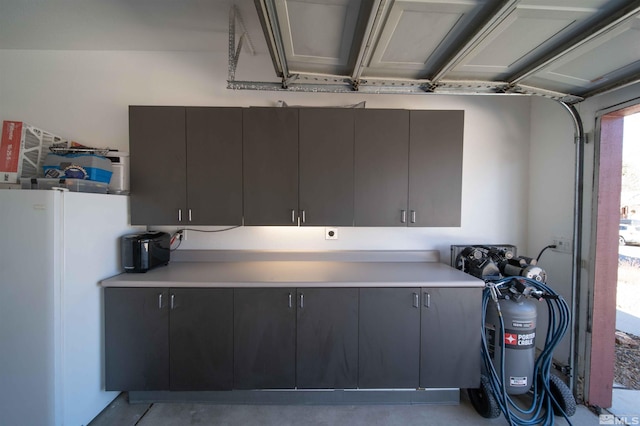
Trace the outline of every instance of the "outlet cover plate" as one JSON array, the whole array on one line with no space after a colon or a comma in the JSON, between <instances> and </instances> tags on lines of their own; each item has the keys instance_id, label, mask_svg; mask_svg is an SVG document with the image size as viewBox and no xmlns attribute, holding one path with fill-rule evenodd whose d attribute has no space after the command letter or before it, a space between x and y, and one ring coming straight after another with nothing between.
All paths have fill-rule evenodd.
<instances>
[{"instance_id":1,"label":"outlet cover plate","mask_svg":"<svg viewBox=\"0 0 640 426\"><path fill-rule=\"evenodd\" d=\"M328 240L338 240L338 228L328 227L326 228L325 229L325 239Z\"/></svg>"},{"instance_id":2,"label":"outlet cover plate","mask_svg":"<svg viewBox=\"0 0 640 426\"><path fill-rule=\"evenodd\" d=\"M570 238L564 237L553 237L553 243L557 247L553 249L554 251L562 253L572 253L572 241Z\"/></svg>"}]
</instances>

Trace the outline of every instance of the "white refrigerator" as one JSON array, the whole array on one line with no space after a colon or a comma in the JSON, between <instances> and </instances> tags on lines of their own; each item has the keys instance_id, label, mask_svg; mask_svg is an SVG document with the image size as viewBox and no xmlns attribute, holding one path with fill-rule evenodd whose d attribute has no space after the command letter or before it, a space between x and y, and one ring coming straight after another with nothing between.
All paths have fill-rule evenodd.
<instances>
[{"instance_id":1,"label":"white refrigerator","mask_svg":"<svg viewBox=\"0 0 640 426\"><path fill-rule=\"evenodd\" d=\"M121 272L119 236L142 229L128 226L128 196L66 192L51 190L18 190L0 189L0 426L86 425L117 396L116 392L104 392L104 330L103 293L98 281Z\"/></svg>"}]
</instances>

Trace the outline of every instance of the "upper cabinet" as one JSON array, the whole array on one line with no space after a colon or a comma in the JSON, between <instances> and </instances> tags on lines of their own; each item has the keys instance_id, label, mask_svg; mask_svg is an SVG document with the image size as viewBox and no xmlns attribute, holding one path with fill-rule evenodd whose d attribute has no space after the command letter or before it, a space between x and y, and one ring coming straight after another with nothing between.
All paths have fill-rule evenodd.
<instances>
[{"instance_id":1,"label":"upper cabinet","mask_svg":"<svg viewBox=\"0 0 640 426\"><path fill-rule=\"evenodd\" d=\"M298 217L298 110L287 108L248 108L243 111L243 131L244 221L244 225L297 225Z\"/></svg>"},{"instance_id":2,"label":"upper cabinet","mask_svg":"<svg viewBox=\"0 0 640 426\"><path fill-rule=\"evenodd\" d=\"M353 226L354 202L354 119L353 110L347 109L317 108L299 109L299 205L300 225L305 226Z\"/></svg>"},{"instance_id":3,"label":"upper cabinet","mask_svg":"<svg viewBox=\"0 0 640 426\"><path fill-rule=\"evenodd\" d=\"M409 142L409 110L377 110L357 109L355 115L355 226L406 226L407 216Z\"/></svg>"},{"instance_id":4,"label":"upper cabinet","mask_svg":"<svg viewBox=\"0 0 640 426\"><path fill-rule=\"evenodd\" d=\"M296 109L286 108L249 108L244 111L243 129L244 137L244 225L353 226L353 110L322 108Z\"/></svg>"},{"instance_id":5,"label":"upper cabinet","mask_svg":"<svg viewBox=\"0 0 640 426\"><path fill-rule=\"evenodd\" d=\"M136 225L240 225L242 220L242 111L237 108L200 108L132 106L129 110L130 119L131 191L131 224Z\"/></svg>"},{"instance_id":6,"label":"upper cabinet","mask_svg":"<svg viewBox=\"0 0 640 426\"><path fill-rule=\"evenodd\" d=\"M462 158L464 119L464 111L398 110L356 110L355 117L355 226L401 226L432 227L461 226Z\"/></svg>"},{"instance_id":7,"label":"upper cabinet","mask_svg":"<svg viewBox=\"0 0 640 426\"><path fill-rule=\"evenodd\" d=\"M179 107L131 106L129 110L130 148L131 225L151 225L178 224L186 212L186 159L185 108Z\"/></svg>"},{"instance_id":8,"label":"upper cabinet","mask_svg":"<svg viewBox=\"0 0 640 426\"><path fill-rule=\"evenodd\" d=\"M461 225L461 208L464 111L254 107L250 108L170 107L131 106L130 112L131 192L131 220L133 225L184 225L379 226L453 227Z\"/></svg>"},{"instance_id":9,"label":"upper cabinet","mask_svg":"<svg viewBox=\"0 0 640 426\"><path fill-rule=\"evenodd\" d=\"M187 172L187 199L188 203L187 218L192 225L242 225L242 111L238 108L186 108Z\"/></svg>"},{"instance_id":10,"label":"upper cabinet","mask_svg":"<svg viewBox=\"0 0 640 426\"><path fill-rule=\"evenodd\" d=\"M412 110L410 114L409 157L409 183L408 222L409 226L428 227L459 227L461 223L462 168L463 148L464 110Z\"/></svg>"}]
</instances>

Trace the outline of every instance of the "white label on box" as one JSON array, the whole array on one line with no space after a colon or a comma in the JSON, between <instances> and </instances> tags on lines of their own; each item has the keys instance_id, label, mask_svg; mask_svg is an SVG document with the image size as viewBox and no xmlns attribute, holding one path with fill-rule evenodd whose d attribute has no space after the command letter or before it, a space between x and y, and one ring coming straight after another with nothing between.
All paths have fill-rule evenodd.
<instances>
[{"instance_id":1,"label":"white label on box","mask_svg":"<svg viewBox=\"0 0 640 426\"><path fill-rule=\"evenodd\" d=\"M526 376L524 377L515 377L511 376L510 379L510 386L517 387L522 387L527 386L528 381Z\"/></svg>"}]
</instances>

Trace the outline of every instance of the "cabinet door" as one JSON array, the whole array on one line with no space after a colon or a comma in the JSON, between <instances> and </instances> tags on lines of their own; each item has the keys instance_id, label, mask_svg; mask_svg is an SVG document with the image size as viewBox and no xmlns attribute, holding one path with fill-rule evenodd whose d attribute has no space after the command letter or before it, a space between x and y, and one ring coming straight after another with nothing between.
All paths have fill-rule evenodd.
<instances>
[{"instance_id":1,"label":"cabinet door","mask_svg":"<svg viewBox=\"0 0 640 426\"><path fill-rule=\"evenodd\" d=\"M187 172L187 209L186 220L193 225L242 225L242 108L186 108Z\"/></svg>"},{"instance_id":2,"label":"cabinet door","mask_svg":"<svg viewBox=\"0 0 640 426\"><path fill-rule=\"evenodd\" d=\"M131 221L132 225L166 225L181 224L180 219L186 217L186 162L185 139L185 107L130 106L129 111L130 155L130 189Z\"/></svg>"},{"instance_id":3,"label":"cabinet door","mask_svg":"<svg viewBox=\"0 0 640 426\"><path fill-rule=\"evenodd\" d=\"M421 341L421 361L420 386L426 388L476 388L480 382L481 360L481 322L482 288L424 288L422 298Z\"/></svg>"},{"instance_id":4,"label":"cabinet door","mask_svg":"<svg viewBox=\"0 0 640 426\"><path fill-rule=\"evenodd\" d=\"M408 170L409 144L409 111L401 110L354 110L355 121L355 226L407 226Z\"/></svg>"},{"instance_id":5,"label":"cabinet door","mask_svg":"<svg viewBox=\"0 0 640 426\"><path fill-rule=\"evenodd\" d=\"M358 339L358 289L298 288L297 307L297 388L335 388L340 389L357 387Z\"/></svg>"},{"instance_id":6,"label":"cabinet door","mask_svg":"<svg viewBox=\"0 0 640 426\"><path fill-rule=\"evenodd\" d=\"M360 292L359 353L359 371L358 382L360 388L417 388L419 383L420 339L420 318L419 297L420 289L406 288L362 288Z\"/></svg>"},{"instance_id":7,"label":"cabinet door","mask_svg":"<svg viewBox=\"0 0 640 426\"><path fill-rule=\"evenodd\" d=\"M300 198L299 202L301 225L316 226L353 226L354 169L353 165L354 153L354 125L353 110L324 108L320 109L299 109L299 150Z\"/></svg>"},{"instance_id":8,"label":"cabinet door","mask_svg":"<svg viewBox=\"0 0 640 426\"><path fill-rule=\"evenodd\" d=\"M244 187L244 225L297 225L298 203L298 110L289 108L250 108L243 111L243 165Z\"/></svg>"},{"instance_id":9,"label":"cabinet door","mask_svg":"<svg viewBox=\"0 0 640 426\"><path fill-rule=\"evenodd\" d=\"M463 150L464 111L421 111L410 111L410 150L409 183L409 226L438 227L452 227L461 225L462 164Z\"/></svg>"},{"instance_id":10,"label":"cabinet door","mask_svg":"<svg viewBox=\"0 0 640 426\"><path fill-rule=\"evenodd\" d=\"M153 288L105 288L105 349L106 391L122 391L169 390L169 326L168 293L167 289Z\"/></svg>"},{"instance_id":11,"label":"cabinet door","mask_svg":"<svg viewBox=\"0 0 640 426\"><path fill-rule=\"evenodd\" d=\"M174 391L223 390L231 389L233 384L233 289L192 289L171 289L169 297L170 313L170 389Z\"/></svg>"},{"instance_id":12,"label":"cabinet door","mask_svg":"<svg viewBox=\"0 0 640 426\"><path fill-rule=\"evenodd\" d=\"M295 388L295 289L271 288L262 288L248 289L234 289L234 389L264 389Z\"/></svg>"}]
</instances>

